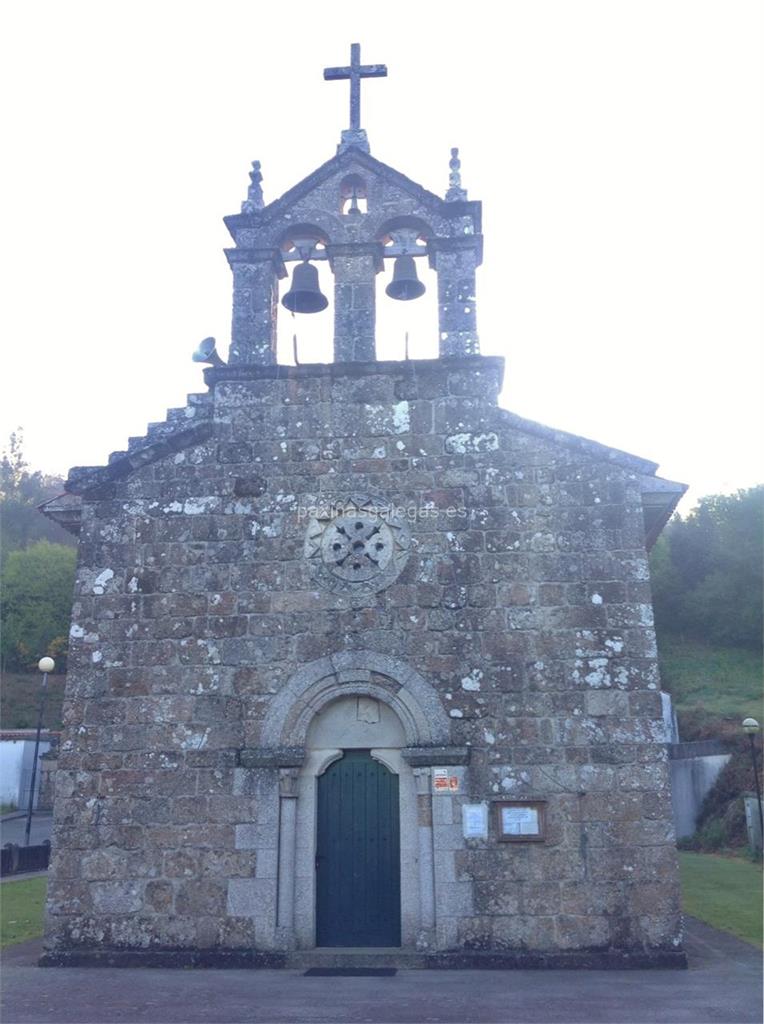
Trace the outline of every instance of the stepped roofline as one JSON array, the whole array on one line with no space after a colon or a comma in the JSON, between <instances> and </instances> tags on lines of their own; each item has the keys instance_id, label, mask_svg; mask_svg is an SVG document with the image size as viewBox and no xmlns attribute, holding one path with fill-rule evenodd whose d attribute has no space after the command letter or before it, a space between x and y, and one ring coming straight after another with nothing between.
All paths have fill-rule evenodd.
<instances>
[{"instance_id":1,"label":"stepped roofline","mask_svg":"<svg viewBox=\"0 0 764 1024\"><path fill-rule=\"evenodd\" d=\"M115 484L145 466L212 438L214 431L212 396L218 383L277 379L296 380L315 378L368 377L383 374L395 374L413 378L432 372L478 371L492 374L500 387L503 377L504 359L496 356L468 356L434 360L378 361L326 364L214 367L205 370L205 381L210 389L207 394L189 396L189 404L183 409L171 410L167 421L152 424L145 435L130 439L129 450L112 453L107 466L72 467L65 485L65 492L39 506L42 513L73 533L78 533L81 501L110 497ZM646 542L651 547L687 489L686 485L657 476L658 464L605 444L522 417L506 409L496 407L496 425L527 434L575 451L586 457L627 470L639 480L645 516ZM187 426L189 408L196 422Z\"/></svg>"}]
</instances>

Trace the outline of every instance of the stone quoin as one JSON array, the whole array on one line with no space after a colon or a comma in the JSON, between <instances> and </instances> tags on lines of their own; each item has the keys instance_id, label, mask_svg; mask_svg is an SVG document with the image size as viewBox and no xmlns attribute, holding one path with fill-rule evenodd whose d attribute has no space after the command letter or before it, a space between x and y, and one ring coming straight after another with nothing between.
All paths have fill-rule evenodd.
<instances>
[{"instance_id":1,"label":"stone quoin","mask_svg":"<svg viewBox=\"0 0 764 1024\"><path fill-rule=\"evenodd\" d=\"M234 276L230 353L204 370L206 388L101 466L71 469L65 492L42 510L80 536L63 731L58 764L44 963L221 963L281 966L327 949L367 948L369 963L383 962L393 948L423 966L683 966L679 893L647 552L684 491L644 459L521 418L498 406L505 361L479 354L475 280L482 257L481 204L466 197L457 150L452 150L448 190L442 199L372 156L360 119L360 80L387 74L383 65L362 65L355 45L349 66L325 73L351 82L351 123L333 157L280 198L266 205L258 162L241 212L225 219L235 245L226 252ZM395 298L417 293L416 266L427 262L437 277L439 358L376 361L375 309L378 273L397 259ZM278 299L298 308L319 307L308 269L327 261L334 279L333 364L283 365L276 360Z\"/></svg>"}]
</instances>

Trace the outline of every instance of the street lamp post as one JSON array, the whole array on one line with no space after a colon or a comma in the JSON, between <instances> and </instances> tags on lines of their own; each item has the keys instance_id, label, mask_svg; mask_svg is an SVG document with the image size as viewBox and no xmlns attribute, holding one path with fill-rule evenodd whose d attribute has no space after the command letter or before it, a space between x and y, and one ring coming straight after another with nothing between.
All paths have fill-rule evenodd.
<instances>
[{"instance_id":1,"label":"street lamp post","mask_svg":"<svg viewBox=\"0 0 764 1024\"><path fill-rule=\"evenodd\" d=\"M755 738L760 729L759 723L754 718L746 718L742 723L742 728L749 738L756 791L760 828L760 837L764 835L764 818L762 810L762 800L756 754Z\"/></svg>"},{"instance_id":2,"label":"street lamp post","mask_svg":"<svg viewBox=\"0 0 764 1024\"><path fill-rule=\"evenodd\" d=\"M38 663L38 668L43 674L43 679L35 742L34 756L31 779L25 833L25 846L30 846L30 837L39 751L40 739L47 693L48 674L54 671L56 665L51 657L42 657Z\"/></svg>"}]
</instances>

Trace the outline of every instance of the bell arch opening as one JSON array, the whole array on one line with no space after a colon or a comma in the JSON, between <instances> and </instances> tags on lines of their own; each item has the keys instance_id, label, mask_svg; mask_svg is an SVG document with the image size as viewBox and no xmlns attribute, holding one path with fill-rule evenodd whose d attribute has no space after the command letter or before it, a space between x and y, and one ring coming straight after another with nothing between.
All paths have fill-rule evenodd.
<instances>
[{"instance_id":1,"label":"bell arch opening","mask_svg":"<svg viewBox=\"0 0 764 1024\"><path fill-rule=\"evenodd\" d=\"M365 180L359 174L349 174L340 182L340 214L353 216L368 213L368 205L367 188Z\"/></svg>"},{"instance_id":2,"label":"bell arch opening","mask_svg":"<svg viewBox=\"0 0 764 1024\"><path fill-rule=\"evenodd\" d=\"M437 274L429 265L427 259L419 257L414 260L417 279L425 288L424 293L412 301L401 301L390 297L387 290L394 280L396 260L392 257L384 259L384 271L377 275L375 282L377 306L377 358L381 360L433 359L438 357L438 285Z\"/></svg>"},{"instance_id":3,"label":"bell arch opening","mask_svg":"<svg viewBox=\"0 0 764 1024\"><path fill-rule=\"evenodd\" d=\"M305 222L292 226L281 234L277 243L287 265L287 276L279 281L276 322L278 363L288 365L330 362L332 353L331 330L334 314L334 294L333 277L326 254L326 247L330 240L327 230L317 224Z\"/></svg>"},{"instance_id":4,"label":"bell arch opening","mask_svg":"<svg viewBox=\"0 0 764 1024\"><path fill-rule=\"evenodd\" d=\"M293 287L295 269L302 265L297 262L288 262L289 276L279 282L279 297L277 321L277 351L279 364L290 365L333 362L332 326L334 318L334 279L328 260L313 260L309 265L316 270L315 280L308 282L309 290L317 289L317 294L323 296L327 302L325 308L312 312L293 312L283 306L283 299Z\"/></svg>"},{"instance_id":5,"label":"bell arch opening","mask_svg":"<svg viewBox=\"0 0 764 1024\"><path fill-rule=\"evenodd\" d=\"M437 274L431 269L428 257L427 239L431 233L429 226L418 218L400 217L388 221L379 228L379 236L383 246L384 271L376 278L378 318L378 357L398 360L412 358L436 358L438 353L438 287Z\"/></svg>"}]
</instances>

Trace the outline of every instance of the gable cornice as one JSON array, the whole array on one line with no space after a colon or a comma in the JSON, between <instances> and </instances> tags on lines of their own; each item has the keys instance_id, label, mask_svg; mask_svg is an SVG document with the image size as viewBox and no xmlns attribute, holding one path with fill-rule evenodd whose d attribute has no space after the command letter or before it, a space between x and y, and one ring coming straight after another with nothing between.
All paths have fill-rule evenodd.
<instances>
[{"instance_id":1,"label":"gable cornice","mask_svg":"<svg viewBox=\"0 0 764 1024\"><path fill-rule=\"evenodd\" d=\"M411 195L424 206L436 209L441 216L452 218L472 215L477 233L481 230L482 207L480 201L446 201L395 169L356 147L350 147L331 158L279 197L259 211L230 215L224 218L224 223L235 240L235 232L243 228L255 228L268 225L333 175L354 165L361 165Z\"/></svg>"}]
</instances>

